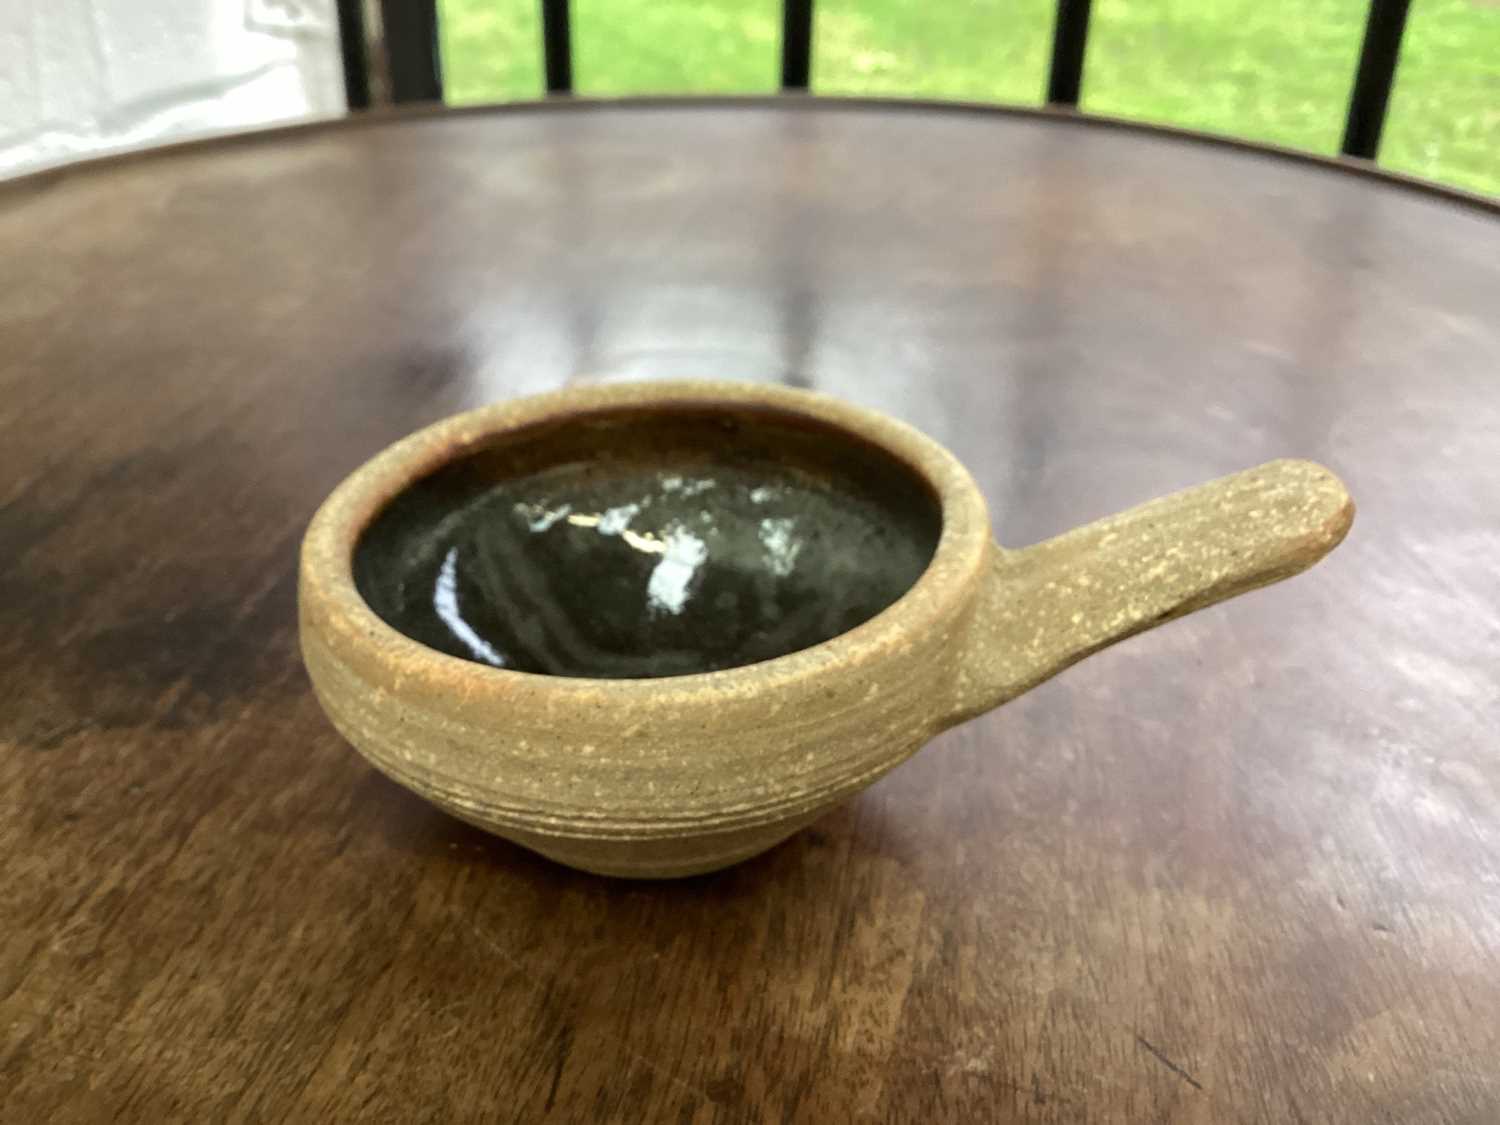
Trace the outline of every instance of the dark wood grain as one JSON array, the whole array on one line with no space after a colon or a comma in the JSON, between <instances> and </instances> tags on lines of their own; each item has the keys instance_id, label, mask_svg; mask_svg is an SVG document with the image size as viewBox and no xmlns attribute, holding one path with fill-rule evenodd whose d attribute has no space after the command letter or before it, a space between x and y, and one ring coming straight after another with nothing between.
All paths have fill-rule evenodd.
<instances>
[{"instance_id":1,"label":"dark wood grain","mask_svg":"<svg viewBox=\"0 0 1500 1125\"><path fill-rule=\"evenodd\" d=\"M581 107L397 120L204 146L31 178L0 190L0 1120L1474 1122L1500 1121L1500 220L1484 208L1278 158L1039 117L744 103L730 108ZM319 715L295 652L293 567L298 536L317 503L347 471L393 438L460 408L577 379L687 375L788 380L899 414L953 447L976 471L1004 542L1021 545L1139 500L1280 455L1324 460L1346 479L1362 510L1349 541L1315 572L1128 642L942 740L814 829L739 869L676 884L623 885L563 870L448 819L371 772Z\"/></svg>"}]
</instances>

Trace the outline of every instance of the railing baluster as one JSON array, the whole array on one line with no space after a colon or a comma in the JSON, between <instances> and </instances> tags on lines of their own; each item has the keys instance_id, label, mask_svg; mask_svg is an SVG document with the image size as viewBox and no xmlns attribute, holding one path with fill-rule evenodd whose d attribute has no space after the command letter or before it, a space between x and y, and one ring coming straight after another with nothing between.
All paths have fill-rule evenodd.
<instances>
[{"instance_id":1,"label":"railing baluster","mask_svg":"<svg viewBox=\"0 0 1500 1125\"><path fill-rule=\"evenodd\" d=\"M1048 81L1047 104L1074 107L1079 103L1085 58L1090 8L1090 0L1058 0L1051 67Z\"/></svg>"},{"instance_id":2,"label":"railing baluster","mask_svg":"<svg viewBox=\"0 0 1500 1125\"><path fill-rule=\"evenodd\" d=\"M1389 98L1399 57L1410 0L1371 0L1360 57L1352 91L1341 150L1343 154L1373 160L1377 154Z\"/></svg>"},{"instance_id":3,"label":"railing baluster","mask_svg":"<svg viewBox=\"0 0 1500 1125\"><path fill-rule=\"evenodd\" d=\"M551 94L570 94L573 88L569 0L541 0L546 91Z\"/></svg>"},{"instance_id":4,"label":"railing baluster","mask_svg":"<svg viewBox=\"0 0 1500 1125\"><path fill-rule=\"evenodd\" d=\"M362 0L337 0L337 14L347 107L350 111L368 109L371 103L368 51Z\"/></svg>"},{"instance_id":5,"label":"railing baluster","mask_svg":"<svg viewBox=\"0 0 1500 1125\"><path fill-rule=\"evenodd\" d=\"M421 101L441 101L443 97L436 0L381 0L382 37L388 66L390 100L397 103Z\"/></svg>"},{"instance_id":6,"label":"railing baluster","mask_svg":"<svg viewBox=\"0 0 1500 1125\"><path fill-rule=\"evenodd\" d=\"M813 0L784 0L783 18L782 67L782 89L787 90L805 90L809 88L812 44L813 12Z\"/></svg>"}]
</instances>

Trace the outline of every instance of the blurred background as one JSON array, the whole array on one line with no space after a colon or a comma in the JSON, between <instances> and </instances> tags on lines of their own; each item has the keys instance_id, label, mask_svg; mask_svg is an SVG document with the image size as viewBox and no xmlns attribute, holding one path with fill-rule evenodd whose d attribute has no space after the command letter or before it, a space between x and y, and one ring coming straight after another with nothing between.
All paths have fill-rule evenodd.
<instances>
[{"instance_id":1,"label":"blurred background","mask_svg":"<svg viewBox=\"0 0 1500 1125\"><path fill-rule=\"evenodd\" d=\"M336 0L3 0L0 4L0 175L168 138L345 112ZM1328 153L1338 151L1369 0L1093 0L1080 109ZM1056 0L817 0L813 27L812 92L1042 104L1057 9ZM780 82L781 0L571 0L573 84L578 95L772 93ZM1500 194L1500 0L1412 0L1379 155L1381 166L1481 192ZM445 101L457 105L534 98L544 93L539 0L437 0L439 64Z\"/></svg>"},{"instance_id":2,"label":"blurred background","mask_svg":"<svg viewBox=\"0 0 1500 1125\"><path fill-rule=\"evenodd\" d=\"M335 0L0 0L0 177L86 156L202 134L345 113L345 98Z\"/></svg>"}]
</instances>

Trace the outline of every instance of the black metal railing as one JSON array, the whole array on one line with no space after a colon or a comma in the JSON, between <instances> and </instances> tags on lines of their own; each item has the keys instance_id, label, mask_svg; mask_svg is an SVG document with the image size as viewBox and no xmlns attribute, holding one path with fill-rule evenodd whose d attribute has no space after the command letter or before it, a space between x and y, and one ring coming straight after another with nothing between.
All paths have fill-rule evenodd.
<instances>
[{"instance_id":1,"label":"black metal railing","mask_svg":"<svg viewBox=\"0 0 1500 1125\"><path fill-rule=\"evenodd\" d=\"M1390 93L1392 89L1409 7L1409 0L1372 0L1349 106L1341 149L1344 155L1373 160L1377 153Z\"/></svg>"},{"instance_id":2,"label":"black metal railing","mask_svg":"<svg viewBox=\"0 0 1500 1125\"><path fill-rule=\"evenodd\" d=\"M783 0L782 72L781 83L784 91L807 91L810 86L813 30L813 0Z\"/></svg>"},{"instance_id":3,"label":"black metal railing","mask_svg":"<svg viewBox=\"0 0 1500 1125\"><path fill-rule=\"evenodd\" d=\"M362 4L357 0L339 0L337 12L342 64L344 74L347 108L352 111L367 109L371 104L371 90L366 26Z\"/></svg>"},{"instance_id":4,"label":"black metal railing","mask_svg":"<svg viewBox=\"0 0 1500 1125\"><path fill-rule=\"evenodd\" d=\"M364 109L373 103L442 100L442 85L436 0L337 0L349 108ZM1372 160L1376 157L1411 0L1371 0L1359 61L1350 96L1341 151L1346 156ZM1079 105L1085 74L1090 0L1058 0L1046 101L1051 106L1074 110ZM814 0L783 0L781 84L784 91L808 91L812 70ZM545 87L549 94L564 95L572 93L572 55L569 0L540 0Z\"/></svg>"},{"instance_id":5,"label":"black metal railing","mask_svg":"<svg viewBox=\"0 0 1500 1125\"><path fill-rule=\"evenodd\" d=\"M566 94L572 92L572 56L569 0L541 0L543 49L546 91L550 94Z\"/></svg>"},{"instance_id":6,"label":"black metal railing","mask_svg":"<svg viewBox=\"0 0 1500 1125\"><path fill-rule=\"evenodd\" d=\"M1057 106L1076 107L1080 97L1084 67L1090 7L1090 0L1058 0L1057 13L1054 28L1053 49L1047 89L1047 104Z\"/></svg>"}]
</instances>

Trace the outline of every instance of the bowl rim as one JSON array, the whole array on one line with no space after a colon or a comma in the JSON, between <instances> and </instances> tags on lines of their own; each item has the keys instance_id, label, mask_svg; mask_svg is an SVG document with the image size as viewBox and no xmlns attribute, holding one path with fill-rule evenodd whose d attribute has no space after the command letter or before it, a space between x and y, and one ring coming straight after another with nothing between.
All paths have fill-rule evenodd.
<instances>
[{"instance_id":1,"label":"bowl rim","mask_svg":"<svg viewBox=\"0 0 1500 1125\"><path fill-rule=\"evenodd\" d=\"M337 641L337 650L396 684L422 684L472 700L521 692L638 703L643 696L695 698L706 694L738 696L843 667L861 665L910 649L919 638L942 637L973 599L991 543L988 508L970 473L949 450L913 427L887 415L821 393L777 384L699 380L583 384L485 406L439 420L397 441L356 468L330 494L312 518L301 544L299 595L304 643L313 611L324 641ZM923 573L894 603L859 625L828 640L771 659L718 670L661 677L618 679L560 676L490 666L440 652L404 634L380 617L357 590L353 567L356 544L372 520L400 491L446 464L475 452L499 435L544 423L623 409L686 408L767 409L807 417L875 445L925 481L938 500L941 527L936 548Z\"/></svg>"}]
</instances>

